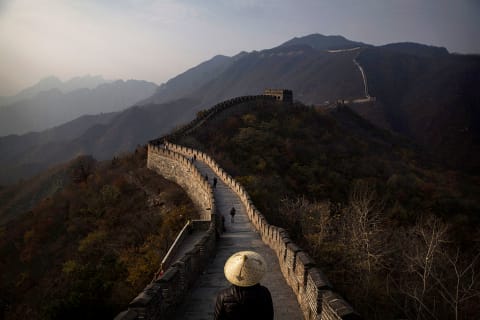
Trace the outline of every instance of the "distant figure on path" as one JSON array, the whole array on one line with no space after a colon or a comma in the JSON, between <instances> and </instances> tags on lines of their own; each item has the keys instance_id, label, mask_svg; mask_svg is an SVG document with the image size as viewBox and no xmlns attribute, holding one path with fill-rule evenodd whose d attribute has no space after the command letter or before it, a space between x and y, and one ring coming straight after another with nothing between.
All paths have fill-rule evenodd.
<instances>
[{"instance_id":1,"label":"distant figure on path","mask_svg":"<svg viewBox=\"0 0 480 320\"><path fill-rule=\"evenodd\" d=\"M224 268L224 272L226 279L233 285L221 291L217 296L214 314L214 320L235 320L239 319L256 320L270 320L274 319L274 312L272 298L268 289L259 283L265 274L267 269L266 263L263 257L255 251L243 251L233 254L226 262Z\"/></svg>"},{"instance_id":2,"label":"distant figure on path","mask_svg":"<svg viewBox=\"0 0 480 320\"><path fill-rule=\"evenodd\" d=\"M205 174L205 181L209 182L208 181L208 174Z\"/></svg>"},{"instance_id":3,"label":"distant figure on path","mask_svg":"<svg viewBox=\"0 0 480 320\"><path fill-rule=\"evenodd\" d=\"M236 211L234 207L232 207L230 211L231 219L231 223L234 223L234 217L236 213Z\"/></svg>"},{"instance_id":4,"label":"distant figure on path","mask_svg":"<svg viewBox=\"0 0 480 320\"><path fill-rule=\"evenodd\" d=\"M215 176L213 179L213 188L216 188L217 183L217 179Z\"/></svg>"},{"instance_id":5,"label":"distant figure on path","mask_svg":"<svg viewBox=\"0 0 480 320\"><path fill-rule=\"evenodd\" d=\"M196 154L194 154L193 157L193 161L196 161Z\"/></svg>"}]
</instances>

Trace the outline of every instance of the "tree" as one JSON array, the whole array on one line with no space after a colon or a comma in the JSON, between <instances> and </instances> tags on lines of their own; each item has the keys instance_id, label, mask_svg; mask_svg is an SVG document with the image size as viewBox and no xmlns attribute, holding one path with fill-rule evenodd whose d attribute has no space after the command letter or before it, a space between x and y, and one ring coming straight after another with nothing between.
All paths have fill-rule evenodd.
<instances>
[{"instance_id":1,"label":"tree","mask_svg":"<svg viewBox=\"0 0 480 320\"><path fill-rule=\"evenodd\" d=\"M344 218L346 234L348 238L348 242L353 246L353 250L359 253L357 257L360 268L365 269L370 273L375 269L379 268L385 253L385 233L384 225L385 219L383 215L384 203L378 199L373 183L363 180L359 180L354 183L349 199L348 207L344 210L346 218Z\"/></svg>"}]
</instances>

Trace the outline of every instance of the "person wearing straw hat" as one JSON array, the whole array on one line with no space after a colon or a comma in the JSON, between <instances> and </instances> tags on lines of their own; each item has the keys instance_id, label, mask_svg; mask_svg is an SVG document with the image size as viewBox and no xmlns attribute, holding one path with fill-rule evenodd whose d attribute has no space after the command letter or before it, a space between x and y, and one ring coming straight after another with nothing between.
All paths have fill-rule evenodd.
<instances>
[{"instance_id":1,"label":"person wearing straw hat","mask_svg":"<svg viewBox=\"0 0 480 320\"><path fill-rule=\"evenodd\" d=\"M229 257L224 266L224 272L226 279L233 285L219 292L216 301L214 315L214 320L232 320L241 319L254 320L258 319L267 320L272 320L274 316L273 304L271 295L268 289L259 283L265 274L267 269L266 263L264 259L259 253L252 251L240 251Z\"/></svg>"}]
</instances>

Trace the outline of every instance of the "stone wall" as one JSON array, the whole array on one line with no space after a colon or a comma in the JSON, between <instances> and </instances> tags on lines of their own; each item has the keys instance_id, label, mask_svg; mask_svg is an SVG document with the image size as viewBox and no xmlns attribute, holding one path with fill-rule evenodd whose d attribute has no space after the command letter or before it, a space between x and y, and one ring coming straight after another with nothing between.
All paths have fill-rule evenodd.
<instances>
[{"instance_id":1,"label":"stone wall","mask_svg":"<svg viewBox=\"0 0 480 320\"><path fill-rule=\"evenodd\" d=\"M168 140L190 133L209 119L238 104L259 99L272 100L271 96L261 95L235 98L221 103L206 111L190 123L170 135L151 141L148 146L148 157L147 166L169 179L175 181L185 189L197 207L204 221L193 222L191 227L207 229L206 234L193 249L167 269L163 275L153 281L131 302L128 309L117 316L114 320L155 319L167 319L184 298L200 271L204 269L215 250L216 235L221 232L218 217L215 213L215 204L211 187L188 159L194 156L207 163L219 177L225 181L239 196L246 209L249 218L264 242L272 248L277 256L282 274L294 292L306 320L356 320L361 318L345 300L334 291L333 287L308 254L295 244L284 229L269 224L266 219L256 208L244 188L208 155L197 150L169 143ZM206 219L211 221L206 226Z\"/></svg>"},{"instance_id":2,"label":"stone wall","mask_svg":"<svg viewBox=\"0 0 480 320\"><path fill-rule=\"evenodd\" d=\"M298 302L303 312L305 319L311 320L356 319L362 319L345 300L336 293L327 278L315 264L308 254L295 244L284 229L269 224L266 219L256 208L244 188L218 165L208 154L189 148L166 142L168 149L188 157L196 155L197 159L201 159L211 167L218 177L224 180L239 196L246 209L249 218L264 242L272 248L276 253L283 276L291 287L297 297Z\"/></svg>"},{"instance_id":3,"label":"stone wall","mask_svg":"<svg viewBox=\"0 0 480 320\"><path fill-rule=\"evenodd\" d=\"M155 171L167 179L175 182L185 190L194 203L202 219L209 220L211 212L211 206L213 199L212 191L210 185L198 171L194 165L185 157L169 150L149 144L148 149L147 167Z\"/></svg>"},{"instance_id":4,"label":"stone wall","mask_svg":"<svg viewBox=\"0 0 480 320\"><path fill-rule=\"evenodd\" d=\"M185 135L190 133L205 122L221 112L234 106L240 104L251 101L260 100L275 100L275 97L268 95L254 95L250 96L243 96L230 99L219 103L209 109L199 113L199 114L194 120L178 129L173 133L151 141L149 142L153 145L159 145L166 141L171 141L180 136Z\"/></svg>"},{"instance_id":5,"label":"stone wall","mask_svg":"<svg viewBox=\"0 0 480 320\"><path fill-rule=\"evenodd\" d=\"M114 320L155 319L168 319L174 312L186 295L198 276L206 267L210 257L214 254L217 235L221 228L217 220L213 191L211 187L198 170L187 158L177 153L149 144L147 166L161 175L181 185L192 200L199 211L202 219L192 221L180 232L175 245L171 247L169 251L176 252L176 246L181 246L181 241L187 228L201 230L205 233L193 249L177 260L157 277L129 304L128 309L120 313Z\"/></svg>"}]
</instances>

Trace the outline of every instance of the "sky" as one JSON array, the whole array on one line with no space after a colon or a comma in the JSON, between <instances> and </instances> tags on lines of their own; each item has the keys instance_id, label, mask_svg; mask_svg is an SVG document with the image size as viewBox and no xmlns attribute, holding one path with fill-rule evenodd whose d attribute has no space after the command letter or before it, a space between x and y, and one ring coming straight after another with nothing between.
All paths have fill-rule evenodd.
<instances>
[{"instance_id":1,"label":"sky","mask_svg":"<svg viewBox=\"0 0 480 320\"><path fill-rule=\"evenodd\" d=\"M47 76L56 76L63 80L85 75L101 75L107 79L138 79L151 81L160 84L194 66L219 54L231 56L240 52L272 48L292 38L317 33L328 35L341 35L351 40L377 45L405 41L410 41L445 47L451 52L466 53L480 53L480 0L118 0L0 0L0 95L11 95Z\"/></svg>"}]
</instances>

